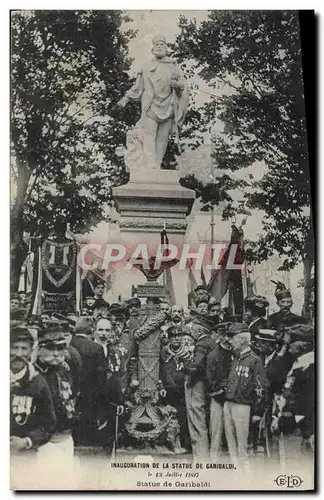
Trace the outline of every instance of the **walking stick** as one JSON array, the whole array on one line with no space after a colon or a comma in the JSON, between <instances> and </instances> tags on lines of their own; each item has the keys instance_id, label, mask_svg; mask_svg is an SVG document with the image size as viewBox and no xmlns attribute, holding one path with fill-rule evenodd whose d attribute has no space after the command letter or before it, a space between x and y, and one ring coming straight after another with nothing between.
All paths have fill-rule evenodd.
<instances>
[{"instance_id":1,"label":"walking stick","mask_svg":"<svg viewBox=\"0 0 324 500\"><path fill-rule=\"evenodd\" d=\"M281 470L283 471L285 470L286 462L286 458L284 441L284 437L283 432L281 432L278 441L279 454L280 466Z\"/></svg>"},{"instance_id":2,"label":"walking stick","mask_svg":"<svg viewBox=\"0 0 324 500\"><path fill-rule=\"evenodd\" d=\"M116 406L116 412L115 427L115 431L114 440L111 457L111 461L114 462L115 462L116 458L116 452L118 441L118 431L119 419L118 406Z\"/></svg>"}]
</instances>

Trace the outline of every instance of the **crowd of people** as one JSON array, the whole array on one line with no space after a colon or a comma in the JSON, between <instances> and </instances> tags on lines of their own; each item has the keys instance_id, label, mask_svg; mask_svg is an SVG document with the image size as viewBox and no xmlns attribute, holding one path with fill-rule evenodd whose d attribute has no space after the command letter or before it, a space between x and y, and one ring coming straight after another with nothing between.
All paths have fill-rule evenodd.
<instances>
[{"instance_id":1,"label":"crowd of people","mask_svg":"<svg viewBox=\"0 0 324 500\"><path fill-rule=\"evenodd\" d=\"M262 453L265 457L279 459L279 440L290 434L299 432L302 439L301 452L311 456L314 451L314 326L306 319L291 312L293 303L290 291L280 285L275 292L279 311L266 317L268 302L263 296L247 296L244 305L244 318L230 316L202 285L196 288L193 305L189 308L169 304L164 300L156 300L156 310L164 315L164 322L160 329L159 383L163 389L159 392L162 403L175 408L180 430L180 446L177 453L192 453L194 460L220 461L222 456L228 456L232 462L247 465L251 454ZM128 414L129 403L138 386L138 342L135 333L143 325L142 302L138 297L110 304L104 298L104 285L99 280L94 289L94 295L83 300L82 315L46 311L39 317L28 314L30 298L22 293L11 296L10 373L11 397L11 419L10 442L12 454L36 453L40 457L50 454L73 455L75 446L100 447L111 455Z\"/></svg>"}]
</instances>

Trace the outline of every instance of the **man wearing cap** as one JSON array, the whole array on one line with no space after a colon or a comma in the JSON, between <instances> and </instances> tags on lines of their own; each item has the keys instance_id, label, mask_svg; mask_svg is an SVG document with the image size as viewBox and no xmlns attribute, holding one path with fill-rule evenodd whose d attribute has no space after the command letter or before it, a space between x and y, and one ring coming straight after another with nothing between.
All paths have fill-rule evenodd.
<instances>
[{"instance_id":1,"label":"man wearing cap","mask_svg":"<svg viewBox=\"0 0 324 500\"><path fill-rule=\"evenodd\" d=\"M248 324L251 335L252 342L255 336L258 332L260 328L266 328L267 324L266 315L266 309L269 305L269 303L265 297L257 295L252 296L248 297L244 300L245 312L244 321Z\"/></svg>"},{"instance_id":2,"label":"man wearing cap","mask_svg":"<svg viewBox=\"0 0 324 500\"><path fill-rule=\"evenodd\" d=\"M127 301L127 306L129 315L132 317L136 317L139 315L141 307L141 301L137 297L133 297Z\"/></svg>"},{"instance_id":3,"label":"man wearing cap","mask_svg":"<svg viewBox=\"0 0 324 500\"><path fill-rule=\"evenodd\" d=\"M307 322L306 318L304 318L291 312L291 309L293 305L292 297L290 291L280 282L275 282L276 286L275 295L277 302L277 304L280 310L268 316L267 320L268 328L272 328L278 331L282 331L284 328L289 327L295 324L306 324Z\"/></svg>"},{"instance_id":4,"label":"man wearing cap","mask_svg":"<svg viewBox=\"0 0 324 500\"><path fill-rule=\"evenodd\" d=\"M184 367L186 362L191 356L194 346L193 340L189 335L185 335L184 331L181 325L171 324L167 327L166 332L168 343L162 347L161 352L160 377L166 392L166 397L165 402L177 409L177 416L180 427L180 441L181 447L187 451L191 449L185 399L185 374Z\"/></svg>"},{"instance_id":5,"label":"man wearing cap","mask_svg":"<svg viewBox=\"0 0 324 500\"><path fill-rule=\"evenodd\" d=\"M265 392L268 387L268 383L264 369L260 358L252 351L250 346L251 336L247 325L243 323L235 323L231 325L228 333L234 356L231 366L225 393L224 416L225 431L230 457L233 462L240 465L245 469L248 464L247 446L248 442L249 428L251 407L258 402L261 403L265 396Z\"/></svg>"},{"instance_id":6,"label":"man wearing cap","mask_svg":"<svg viewBox=\"0 0 324 500\"><path fill-rule=\"evenodd\" d=\"M56 419L54 406L52 396L47 383L43 376L37 372L35 368L30 361L31 357L34 340L27 328L23 327L15 327L11 329L10 338L10 449L12 454L23 453L29 450L36 450L48 442L55 430L56 426Z\"/></svg>"},{"instance_id":7,"label":"man wearing cap","mask_svg":"<svg viewBox=\"0 0 324 500\"><path fill-rule=\"evenodd\" d=\"M225 390L227 385L232 356L232 351L228 336L228 331L231 323L222 323L217 326L218 337L213 350L208 354L207 358L206 375L210 400L210 417L209 421L210 443L210 457L212 461L218 461L221 449L222 438L224 427L224 423L223 408L225 400Z\"/></svg>"},{"instance_id":8,"label":"man wearing cap","mask_svg":"<svg viewBox=\"0 0 324 500\"><path fill-rule=\"evenodd\" d=\"M203 285L199 285L195 288L194 292L195 296L195 300L196 306L200 299L204 299L207 300L207 304L208 303L210 299L210 295L208 291L206 286Z\"/></svg>"},{"instance_id":9,"label":"man wearing cap","mask_svg":"<svg viewBox=\"0 0 324 500\"><path fill-rule=\"evenodd\" d=\"M194 460L206 460L209 454L209 443L207 421L208 397L207 391L206 370L207 357L214 345L213 341L210 338L210 330L207 323L201 319L193 322L188 332L195 342L195 346L192 360L189 358L185 364L185 371L186 375L185 386L185 398L189 429L190 436Z\"/></svg>"},{"instance_id":10,"label":"man wearing cap","mask_svg":"<svg viewBox=\"0 0 324 500\"><path fill-rule=\"evenodd\" d=\"M222 322L221 307L221 305L219 301L218 301L213 297L211 297L208 304L208 314L209 318L213 323L215 326L220 323Z\"/></svg>"},{"instance_id":11,"label":"man wearing cap","mask_svg":"<svg viewBox=\"0 0 324 500\"><path fill-rule=\"evenodd\" d=\"M315 431L314 420L314 330L311 325L295 325L288 329L291 340L289 351L293 361L291 368L287 375L284 385L281 397L277 397L275 402L272 423L272 429L274 433L282 431L287 435L297 427L301 430L302 439L301 450L303 454L314 454L314 435Z\"/></svg>"},{"instance_id":12,"label":"man wearing cap","mask_svg":"<svg viewBox=\"0 0 324 500\"><path fill-rule=\"evenodd\" d=\"M82 369L80 387L80 393L77 404L80 417L74 436L75 440L78 444L91 445L93 441L93 436L96 432L97 411L100 401L101 390L106 379L107 364L105 358L102 348L92 340L93 327L91 318L81 317L77 320L75 327L75 332L70 343L80 354L82 361Z\"/></svg>"},{"instance_id":13,"label":"man wearing cap","mask_svg":"<svg viewBox=\"0 0 324 500\"><path fill-rule=\"evenodd\" d=\"M127 143L135 137L142 143L142 153L144 164L149 169L159 169L166 151L169 136L174 125L177 135L184 120L188 105L188 93L181 74L181 70L171 58L167 57L168 49L165 36L158 35L153 38L152 52L155 58L144 65L138 73L135 84L118 103L117 106L124 108L129 101L137 101L141 100L142 108L141 118L134 128L128 134Z\"/></svg>"},{"instance_id":14,"label":"man wearing cap","mask_svg":"<svg viewBox=\"0 0 324 500\"><path fill-rule=\"evenodd\" d=\"M279 390L278 386L283 383L285 375L282 375L282 356L278 356L278 350L280 342L278 340L278 334L276 330L266 329L261 328L256 334L254 338L254 350L261 360L265 369L266 376L269 383L266 400L266 406L263 401L256 403L251 409L250 439L254 452L257 452L258 446L262 446L265 453L270 455L273 451L273 446L270 429L271 421L272 406L275 393Z\"/></svg>"},{"instance_id":15,"label":"man wearing cap","mask_svg":"<svg viewBox=\"0 0 324 500\"><path fill-rule=\"evenodd\" d=\"M10 297L10 310L13 311L20 308L20 298L18 293L12 293Z\"/></svg>"},{"instance_id":16,"label":"man wearing cap","mask_svg":"<svg viewBox=\"0 0 324 500\"><path fill-rule=\"evenodd\" d=\"M51 437L49 442L42 449L42 454L54 454L57 458L61 455L67 459L72 459L74 452L74 445L72 437L72 429L76 418L75 403L76 394L74 391L74 386L70 367L65 360L65 353L67 346L66 341L62 332L60 322L51 320L47 325L39 339L39 351L35 366L38 371L43 375L47 382L51 392L54 404L56 417L56 427L55 432Z\"/></svg>"}]
</instances>

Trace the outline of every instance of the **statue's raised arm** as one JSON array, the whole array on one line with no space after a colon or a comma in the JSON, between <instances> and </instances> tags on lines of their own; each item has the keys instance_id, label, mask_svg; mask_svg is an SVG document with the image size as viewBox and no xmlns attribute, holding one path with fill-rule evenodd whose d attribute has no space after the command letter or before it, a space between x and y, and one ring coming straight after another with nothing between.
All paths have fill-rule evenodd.
<instances>
[{"instance_id":1,"label":"statue's raised arm","mask_svg":"<svg viewBox=\"0 0 324 500\"><path fill-rule=\"evenodd\" d=\"M154 56L153 60L145 64L139 72L133 86L118 103L118 107L125 107L130 100L141 101L141 118L127 134L127 143L126 162L129 168L138 168L159 169L166 151L169 137L174 127L177 140L179 139L179 131L183 123L188 107L188 91L180 69L174 60L167 56L168 50L166 40L162 34L153 38L152 52Z\"/></svg>"}]
</instances>

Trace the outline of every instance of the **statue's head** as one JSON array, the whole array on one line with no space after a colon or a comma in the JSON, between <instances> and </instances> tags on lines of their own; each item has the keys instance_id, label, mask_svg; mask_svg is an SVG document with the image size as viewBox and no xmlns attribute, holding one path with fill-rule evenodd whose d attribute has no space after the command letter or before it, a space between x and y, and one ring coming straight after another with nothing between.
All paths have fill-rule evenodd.
<instances>
[{"instance_id":1,"label":"statue's head","mask_svg":"<svg viewBox=\"0 0 324 500\"><path fill-rule=\"evenodd\" d=\"M165 57L167 55L168 51L167 43L166 39L164 35L157 35L153 38L152 42L153 46L152 47L152 52L157 59L161 59Z\"/></svg>"}]
</instances>

